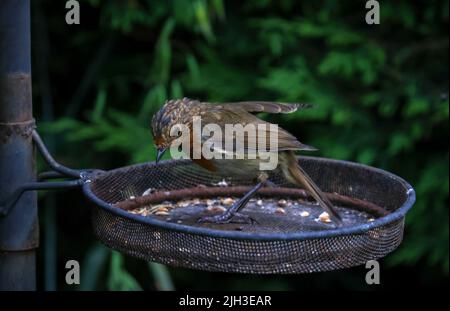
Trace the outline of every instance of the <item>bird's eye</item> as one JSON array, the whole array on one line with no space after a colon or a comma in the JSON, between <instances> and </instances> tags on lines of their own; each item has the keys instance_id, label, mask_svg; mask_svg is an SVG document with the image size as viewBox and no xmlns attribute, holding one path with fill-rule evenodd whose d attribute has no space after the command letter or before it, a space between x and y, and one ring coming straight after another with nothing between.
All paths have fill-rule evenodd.
<instances>
[{"instance_id":1,"label":"bird's eye","mask_svg":"<svg viewBox=\"0 0 450 311\"><path fill-rule=\"evenodd\" d=\"M177 135L177 137L180 137L182 134L181 130L178 130Z\"/></svg>"}]
</instances>

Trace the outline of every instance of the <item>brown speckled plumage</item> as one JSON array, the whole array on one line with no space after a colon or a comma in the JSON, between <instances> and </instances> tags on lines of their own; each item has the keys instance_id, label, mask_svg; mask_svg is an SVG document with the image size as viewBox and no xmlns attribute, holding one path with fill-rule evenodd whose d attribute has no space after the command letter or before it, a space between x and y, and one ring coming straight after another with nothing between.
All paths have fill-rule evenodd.
<instances>
[{"instance_id":1,"label":"brown speckled plumage","mask_svg":"<svg viewBox=\"0 0 450 311\"><path fill-rule=\"evenodd\" d=\"M184 124L188 124L194 115L199 115L204 104L197 100L193 100L186 98L182 98L184 99L168 100L160 110L153 116L151 124L154 139L158 147L167 147L174 138L170 136L170 130L172 126L179 123Z\"/></svg>"},{"instance_id":2,"label":"brown speckled plumage","mask_svg":"<svg viewBox=\"0 0 450 311\"><path fill-rule=\"evenodd\" d=\"M191 128L194 115L202 118L202 126L209 123L218 124L223 130L226 124L240 124L244 126L248 124L259 125L271 125L251 113L265 112L270 113L291 113L300 108L308 108L309 104L290 104L270 102L251 101L231 103L211 104L184 98L182 99L166 101L165 105L155 114L152 120L152 130L155 143L158 149L166 149L176 137L171 137L170 130L175 124L184 124ZM290 133L278 127L275 133L267 127L266 136L268 141L271 134L276 133L278 140L278 146L270 152L277 152L278 162L276 169L281 171L288 180L297 185L305 187L317 201L330 215L335 222L340 224L340 218L329 200L323 194L318 187L298 164L294 152L296 150L315 150L315 148L301 143ZM265 172L260 170L261 159L258 155L255 159L213 159L193 159L194 162L209 170L225 175L240 176L238 175L252 176L260 180L267 178ZM201 143L205 142L206 138L202 137ZM246 141L242 141L246 149ZM191 148L193 138L191 134Z\"/></svg>"}]
</instances>

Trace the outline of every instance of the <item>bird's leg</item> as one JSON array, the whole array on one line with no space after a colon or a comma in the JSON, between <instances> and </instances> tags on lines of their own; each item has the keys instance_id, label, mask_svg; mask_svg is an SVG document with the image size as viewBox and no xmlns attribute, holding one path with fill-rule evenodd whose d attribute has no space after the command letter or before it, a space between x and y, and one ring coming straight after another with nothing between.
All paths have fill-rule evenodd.
<instances>
[{"instance_id":1,"label":"bird's leg","mask_svg":"<svg viewBox=\"0 0 450 311\"><path fill-rule=\"evenodd\" d=\"M266 180L265 186L275 188L279 187L276 185L276 184L269 180Z\"/></svg>"},{"instance_id":2,"label":"bird's leg","mask_svg":"<svg viewBox=\"0 0 450 311\"><path fill-rule=\"evenodd\" d=\"M275 188L280 187L269 179L269 175L267 173L263 172L261 172L257 179L258 182L263 182L263 186L268 187Z\"/></svg>"},{"instance_id":3,"label":"bird's leg","mask_svg":"<svg viewBox=\"0 0 450 311\"><path fill-rule=\"evenodd\" d=\"M267 175L264 174L258 178L260 181L240 199L236 202L222 214L213 216L205 216L198 219L198 222L205 223L203 222L218 223L230 223L233 217L243 218L244 222L251 223L255 222L255 220L246 215L239 213L240 210L244 207L260 188L264 186L268 180L267 179ZM236 222L242 222L241 220Z\"/></svg>"}]
</instances>

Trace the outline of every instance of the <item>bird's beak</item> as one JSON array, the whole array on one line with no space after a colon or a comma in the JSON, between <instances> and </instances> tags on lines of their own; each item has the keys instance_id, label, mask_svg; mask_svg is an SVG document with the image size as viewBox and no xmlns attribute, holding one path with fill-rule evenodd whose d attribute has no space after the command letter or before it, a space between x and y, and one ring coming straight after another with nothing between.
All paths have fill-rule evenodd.
<instances>
[{"instance_id":1,"label":"bird's beak","mask_svg":"<svg viewBox=\"0 0 450 311\"><path fill-rule=\"evenodd\" d=\"M163 155L167 149L166 147L164 148L158 148L157 151L156 159L156 163L158 163Z\"/></svg>"}]
</instances>

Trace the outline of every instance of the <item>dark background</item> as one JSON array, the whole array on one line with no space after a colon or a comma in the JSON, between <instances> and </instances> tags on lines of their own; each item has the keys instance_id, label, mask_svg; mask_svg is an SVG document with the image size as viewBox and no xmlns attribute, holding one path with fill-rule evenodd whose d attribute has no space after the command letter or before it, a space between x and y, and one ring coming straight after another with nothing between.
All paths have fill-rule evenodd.
<instances>
[{"instance_id":1,"label":"dark background","mask_svg":"<svg viewBox=\"0 0 450 311\"><path fill-rule=\"evenodd\" d=\"M306 143L320 149L314 155L359 162L385 169L405 178L416 190L417 202L407 217L405 239L400 248L381 261L381 286L367 286L364 280L366 269L362 267L333 272L287 276L262 276L210 273L162 266L133 259L107 249L95 241L91 228L89 206L79 191L40 193L41 241L38 266L39 288L48 290L209 289L253 289L280 290L303 289L357 289L439 287L448 282L449 259L448 194L449 183L448 124L448 1L381 1L381 25L365 24L365 1L245 1L197 0L147 1L143 0L105 1L98 0L80 1L81 25L65 24L65 1L32 0L32 40L34 112L40 132L59 161L74 168L91 167L105 169L154 160L154 150L149 128L150 116L169 98L187 97L216 102L239 100L273 100L291 102L313 102L317 108L270 119L279 123ZM65 285L65 262L70 259L79 260L82 273L80 286Z\"/></svg>"}]
</instances>

